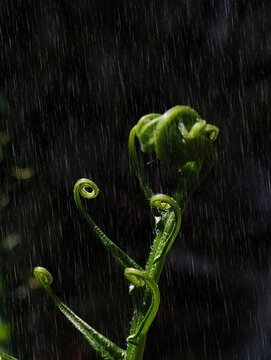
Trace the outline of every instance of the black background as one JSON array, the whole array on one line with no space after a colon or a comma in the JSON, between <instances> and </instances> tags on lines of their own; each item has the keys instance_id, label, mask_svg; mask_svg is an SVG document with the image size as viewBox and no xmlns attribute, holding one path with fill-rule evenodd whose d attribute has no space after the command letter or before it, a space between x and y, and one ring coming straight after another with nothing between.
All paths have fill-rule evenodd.
<instances>
[{"instance_id":1,"label":"black background","mask_svg":"<svg viewBox=\"0 0 271 360\"><path fill-rule=\"evenodd\" d=\"M2 238L13 232L20 235L20 244L2 258L2 267L6 275L6 310L13 322L10 352L21 359L54 360L59 359L74 360L97 359L80 335L62 316L43 292L30 286L33 266L40 265L48 268L55 278L53 289L72 309L92 326L124 347L132 312L132 304L127 291L127 281L90 233L76 210L72 197L73 184L81 177L92 178L102 191L96 199L87 203L88 211L103 230L122 248L141 264L145 263L153 234L153 222L128 159L127 142L130 129L142 115L153 112L163 112L176 104L192 106L204 119L220 128L218 144L218 160L213 171L194 195L183 218L182 231L173 248L160 281L161 304L158 316L150 329L144 359L231 360L262 360L271 358L270 239L271 227L270 144L271 6L268 1L214 0L145 1L67 0L1 0L0 65L0 85L10 104L10 112L0 114L1 131L9 132L11 140L7 147L7 156L1 164L1 189L9 194L10 202L0 213ZM173 175L155 168L155 160L152 164L153 178L159 192L172 185ZM19 180L9 175L13 166L35 168L35 174L30 180Z\"/></svg>"}]
</instances>

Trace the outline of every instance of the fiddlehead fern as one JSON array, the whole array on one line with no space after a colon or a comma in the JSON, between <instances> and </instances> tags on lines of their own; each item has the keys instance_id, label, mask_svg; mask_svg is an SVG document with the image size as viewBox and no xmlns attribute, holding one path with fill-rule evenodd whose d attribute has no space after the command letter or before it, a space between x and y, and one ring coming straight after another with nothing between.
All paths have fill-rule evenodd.
<instances>
[{"instance_id":1,"label":"fiddlehead fern","mask_svg":"<svg viewBox=\"0 0 271 360\"><path fill-rule=\"evenodd\" d=\"M92 181L88 179L79 179L75 185L75 189L77 186L79 194L83 197L87 199L92 199L98 196L99 190L98 186ZM89 188L93 190L90 192L86 189L90 189Z\"/></svg>"},{"instance_id":2,"label":"fiddlehead fern","mask_svg":"<svg viewBox=\"0 0 271 360\"><path fill-rule=\"evenodd\" d=\"M156 207L159 209L166 212L170 211L174 211L174 219L169 218L170 221L173 221L174 226L170 227L170 232L168 233L165 231L156 249L155 258L154 256L153 264L157 263L162 257L166 256L179 232L181 224L181 212L179 207L176 201L172 198L166 195L162 194L158 194L153 196L150 200L150 205Z\"/></svg>"},{"instance_id":3,"label":"fiddlehead fern","mask_svg":"<svg viewBox=\"0 0 271 360\"><path fill-rule=\"evenodd\" d=\"M176 106L162 114L149 114L142 117L130 132L129 143L129 154L134 168L145 196L152 206L156 222L156 235L144 272L136 275L142 279L152 279L157 285L167 255L180 229L181 221L181 215L191 194L210 170L215 158L215 151L213 143L218 133L218 128L205 122L196 111L186 106ZM148 184L140 167L135 148L135 141L137 137L142 153L154 154L162 165L177 171L177 184L173 198L161 194L155 195ZM147 288L142 290L143 294L139 292L135 304L135 309L131 329L132 335L128 337L127 358L134 360L142 359L146 335L140 337L140 330L146 321L146 305L150 302L150 292ZM143 283L137 279L138 284Z\"/></svg>"},{"instance_id":4,"label":"fiddlehead fern","mask_svg":"<svg viewBox=\"0 0 271 360\"><path fill-rule=\"evenodd\" d=\"M136 127L136 134L140 143L142 152L155 153L161 162L179 168L188 162L198 160L206 156L211 149L211 143L216 139L218 132L218 128L205 122L196 111L186 106L175 106L162 115L160 114L149 114L140 119Z\"/></svg>"},{"instance_id":5,"label":"fiddlehead fern","mask_svg":"<svg viewBox=\"0 0 271 360\"><path fill-rule=\"evenodd\" d=\"M177 201L182 209L185 207L188 199L196 188L208 173L213 165L215 158L215 150L213 143L217 137L219 131L217 127L206 123L195 110L187 106L180 106L179 105L170 109L163 114L158 114L154 113L143 116L133 128L131 131L129 139L129 152L132 163L145 195L148 200L154 195L146 181L137 159L135 147L135 139L137 136L142 152L156 155L161 164L168 166L177 171L178 183L174 197Z\"/></svg>"},{"instance_id":6,"label":"fiddlehead fern","mask_svg":"<svg viewBox=\"0 0 271 360\"><path fill-rule=\"evenodd\" d=\"M111 241L95 223L92 219L87 213L81 201L81 196L87 199L91 199L95 198L98 194L99 190L96 184L92 181L88 179L82 178L75 183L74 190L74 199L77 207L80 213L86 221L92 231L96 237L102 244L116 261L123 271L127 267L134 267L140 270L143 270L137 263L118 247L115 243ZM89 188L93 190L91 192L87 190Z\"/></svg>"},{"instance_id":7,"label":"fiddlehead fern","mask_svg":"<svg viewBox=\"0 0 271 360\"><path fill-rule=\"evenodd\" d=\"M151 303L149 308L146 314L138 326L136 332L130 335L126 340L129 344L130 343L137 345L137 340L142 334L142 336L146 334L157 313L159 307L160 301L160 293L157 285L155 281L148 276L147 276L145 272L132 268L125 268L125 274L126 278L134 285L137 287L141 287L147 285L151 293Z\"/></svg>"},{"instance_id":8,"label":"fiddlehead fern","mask_svg":"<svg viewBox=\"0 0 271 360\"><path fill-rule=\"evenodd\" d=\"M135 300L134 314L131 326L130 334L127 339L127 347L126 351L122 349L92 328L70 310L53 292L50 286L53 280L51 274L44 268L35 268L34 275L44 289L62 312L83 335L95 351L104 359L119 360L142 360L147 333L158 311L160 300L160 293L157 285L167 255L180 229L181 221L181 213L180 206L183 212L187 199L202 178L209 170L215 157L212 144L218 133L218 129L202 120L197 112L187 106L177 106L162 114L150 114L141 118L136 126L131 130L128 144L131 161L146 197L149 201L152 208L157 209L154 213L159 215L157 222L157 234L144 271L139 265L112 242L98 227L87 213L81 201L81 196L88 199L95 198L98 194L99 190L95 183L87 179L81 179L74 185L74 197L77 207L95 235L123 269L126 277L131 283L130 288L135 287L142 289L134 292ZM170 165L177 170L178 178L178 183L174 198L162 194L154 195L139 164L135 144L136 137L141 145L141 150L146 153L154 153L162 164ZM3 359L17 360L7 355L2 354Z\"/></svg>"},{"instance_id":9,"label":"fiddlehead fern","mask_svg":"<svg viewBox=\"0 0 271 360\"><path fill-rule=\"evenodd\" d=\"M34 270L34 275L37 280L41 286L51 298L59 309L72 324L72 325L78 329L85 338L92 348L103 358L109 360L116 360L125 359L125 350L121 349L114 343L91 327L85 322L80 318L59 299L53 292L50 286L52 284L53 278L49 271L42 267L36 267Z\"/></svg>"}]
</instances>

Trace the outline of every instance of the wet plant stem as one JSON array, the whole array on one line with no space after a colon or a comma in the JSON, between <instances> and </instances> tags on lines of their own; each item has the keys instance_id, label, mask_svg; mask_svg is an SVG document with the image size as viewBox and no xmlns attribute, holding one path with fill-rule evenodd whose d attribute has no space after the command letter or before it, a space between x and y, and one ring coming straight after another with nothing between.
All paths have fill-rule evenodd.
<instances>
[{"instance_id":1,"label":"wet plant stem","mask_svg":"<svg viewBox=\"0 0 271 360\"><path fill-rule=\"evenodd\" d=\"M161 244L159 244L164 233L170 233L175 224L174 223L174 219L175 217L173 212L166 215L166 222L167 226L162 230L158 232L154 240L152 249L150 253L148 261L146 265L145 271L147 275L157 283L158 283L161 274L163 269L166 258L166 256L162 257L157 263L153 264L153 262L157 254L157 252ZM144 318L151 301L151 295L147 288L145 288L143 293L137 292L135 291L134 311L133 320L132 318L130 333L134 333L137 328ZM147 333L140 335L137 341L137 344L129 343L128 344L126 352L126 360L142 360L147 336Z\"/></svg>"}]
</instances>

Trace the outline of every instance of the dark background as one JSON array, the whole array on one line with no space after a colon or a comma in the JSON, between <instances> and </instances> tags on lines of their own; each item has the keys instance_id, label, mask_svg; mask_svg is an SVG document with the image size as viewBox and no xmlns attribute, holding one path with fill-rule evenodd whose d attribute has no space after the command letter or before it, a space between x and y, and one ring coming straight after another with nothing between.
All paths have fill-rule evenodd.
<instances>
[{"instance_id":1,"label":"dark background","mask_svg":"<svg viewBox=\"0 0 271 360\"><path fill-rule=\"evenodd\" d=\"M89 213L109 237L141 264L145 263L151 242L154 224L128 159L127 142L130 129L142 115L153 112L163 112L175 105L188 105L197 110L204 119L220 128L217 165L191 200L183 218L182 230L170 254L160 281L161 305L157 318L150 329L144 359L193 360L267 360L271 358L271 332L270 257L271 209L270 176L271 6L269 1L221 0L137 1L111 0L1 0L0 7L0 83L2 95L7 99L9 106L2 104L0 131L9 133L10 140L4 147L4 159L0 162L1 192L9 197L9 203L1 209L1 237L14 236L21 241L11 250L1 255L1 264L5 277L6 314L12 322L9 352L22 359L51 360L88 360L96 358L80 335L56 309L44 292L35 288L32 278L32 267L39 265L49 268L55 278L53 289L72 309L92 326L124 348L132 311L126 280L90 233L78 213L72 199L73 184L81 177L93 178L101 190L99 197L87 203ZM167 185L171 183L172 174L155 171L155 160L152 172L159 191L165 191L159 183L166 180ZM14 169L32 168L36 173L27 179L19 179Z\"/></svg>"}]
</instances>

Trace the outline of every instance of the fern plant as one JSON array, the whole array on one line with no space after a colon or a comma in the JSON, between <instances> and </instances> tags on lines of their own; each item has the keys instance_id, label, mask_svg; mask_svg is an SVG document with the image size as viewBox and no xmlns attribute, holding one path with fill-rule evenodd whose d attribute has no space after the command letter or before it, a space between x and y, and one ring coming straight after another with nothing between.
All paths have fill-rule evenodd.
<instances>
[{"instance_id":1,"label":"fern plant","mask_svg":"<svg viewBox=\"0 0 271 360\"><path fill-rule=\"evenodd\" d=\"M163 114L152 113L142 117L132 129L129 137L128 146L130 159L147 201L148 201L155 221L156 235L146 265L142 267L108 238L87 213L80 198L93 199L98 195L99 190L96 184L88 179L79 179L74 186L74 200L79 211L92 232L114 259L129 283L129 293L134 299L134 309L130 332L126 340L126 349L121 348L82 320L56 296L51 288L53 277L47 269L40 267L34 268L34 275L41 286L68 320L78 329L101 359L114 360L139 360L143 358L144 349L148 331L158 311L160 300L160 293L158 287L158 282L167 256L180 230L182 214L189 198L193 192L210 170L215 160L215 153L214 142L218 134L218 127L206 123L196 111L186 106L175 106ZM175 191L173 195L155 194L138 160L136 145L137 138L142 152L156 155L162 166L170 167L177 173L177 182ZM13 360L17 359L5 354L0 354L2 359Z\"/></svg>"}]
</instances>

